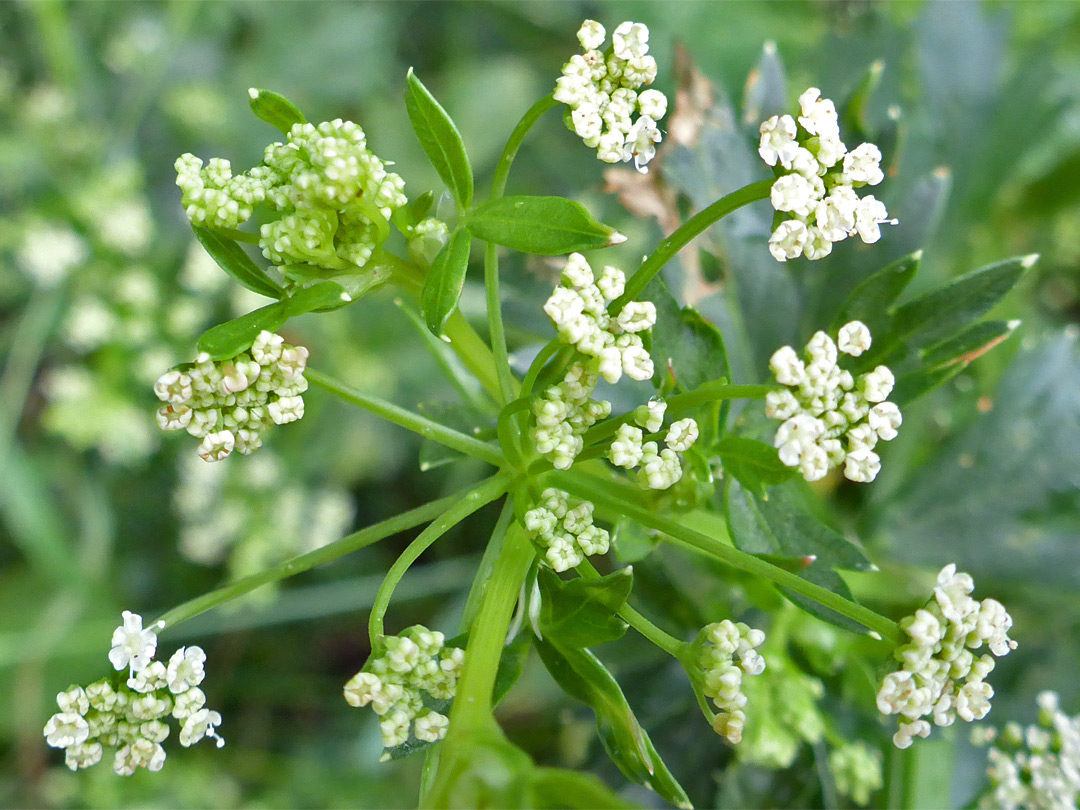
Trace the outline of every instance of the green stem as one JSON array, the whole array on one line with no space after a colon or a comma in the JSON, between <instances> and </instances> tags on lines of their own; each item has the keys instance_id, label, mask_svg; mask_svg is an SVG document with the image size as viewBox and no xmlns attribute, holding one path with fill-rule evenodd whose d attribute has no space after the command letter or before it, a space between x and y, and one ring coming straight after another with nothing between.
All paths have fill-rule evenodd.
<instances>
[{"instance_id":1,"label":"green stem","mask_svg":"<svg viewBox=\"0 0 1080 810\"><path fill-rule=\"evenodd\" d=\"M531 394L538 378L548 360L562 349L567 347L559 341L551 341L542 348L532 362L528 370L522 385L522 395L527 396Z\"/></svg>"},{"instance_id":2,"label":"green stem","mask_svg":"<svg viewBox=\"0 0 1080 810\"><path fill-rule=\"evenodd\" d=\"M304 373L309 381L343 400L359 406L388 421L467 455L487 462L497 467L503 466L506 462L501 452L489 444L435 422L383 399L360 392L308 366Z\"/></svg>"},{"instance_id":3,"label":"green stem","mask_svg":"<svg viewBox=\"0 0 1080 810\"><path fill-rule=\"evenodd\" d=\"M753 555L718 542L709 536L686 527L677 521L640 507L625 499L608 493L593 484L591 476L569 472L557 474L560 486L578 497L588 499L616 514L630 518L645 526L664 533L680 544L712 557L732 567L763 578L809 598L881 635L883 639L895 644L901 641L900 629L896 623L869 609Z\"/></svg>"},{"instance_id":4,"label":"green stem","mask_svg":"<svg viewBox=\"0 0 1080 810\"><path fill-rule=\"evenodd\" d=\"M508 402L516 396L517 387L509 363L507 346L501 308L501 300L499 290L499 270L498 247L493 243L488 243L485 249L484 266L487 313L492 353L494 357L501 395L500 403ZM503 196L510 168L526 134L545 111L555 106L557 102L549 95L538 102L529 109L512 132L496 166L489 199L494 200Z\"/></svg>"},{"instance_id":5,"label":"green stem","mask_svg":"<svg viewBox=\"0 0 1080 810\"><path fill-rule=\"evenodd\" d=\"M644 637L673 657L679 659L687 644L664 631L625 602L618 611L618 615ZM576 569L583 578L592 579L600 578L600 575L588 560L584 560Z\"/></svg>"},{"instance_id":6,"label":"green stem","mask_svg":"<svg viewBox=\"0 0 1080 810\"><path fill-rule=\"evenodd\" d=\"M404 575L421 554L450 529L487 504L504 494L510 486L511 477L509 473L499 473L479 483L462 495L457 496L453 505L440 515L408 546L391 567L379 588L369 618L369 633L372 644L384 634L384 617L395 589Z\"/></svg>"},{"instance_id":7,"label":"green stem","mask_svg":"<svg viewBox=\"0 0 1080 810\"><path fill-rule=\"evenodd\" d=\"M337 541L307 553L288 559L257 574L252 575L183 603L160 616L158 620L164 622L167 627L172 627L220 605L244 595L262 586L279 581L332 561L400 532L408 530L434 519L443 513L462 497L463 491L431 502L353 533Z\"/></svg>"},{"instance_id":8,"label":"green stem","mask_svg":"<svg viewBox=\"0 0 1080 810\"><path fill-rule=\"evenodd\" d=\"M774 178L770 178L743 187L719 199L701 211L668 236L644 262L627 282L624 293L609 306L608 310L611 315L617 315L626 304L636 298L645 288L654 276L687 244L724 216L743 206L769 197Z\"/></svg>"},{"instance_id":9,"label":"green stem","mask_svg":"<svg viewBox=\"0 0 1080 810\"><path fill-rule=\"evenodd\" d=\"M515 516L515 499L513 493L505 502L501 513L486 547L470 588L462 615L459 632L467 632L480 606L490 576L501 552L506 534Z\"/></svg>"}]
</instances>

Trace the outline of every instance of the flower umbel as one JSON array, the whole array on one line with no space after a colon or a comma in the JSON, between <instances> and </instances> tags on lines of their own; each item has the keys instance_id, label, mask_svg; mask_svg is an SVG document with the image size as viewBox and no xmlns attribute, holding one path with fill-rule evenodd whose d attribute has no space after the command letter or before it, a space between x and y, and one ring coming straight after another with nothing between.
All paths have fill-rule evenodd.
<instances>
[{"instance_id":1,"label":"flower umbel","mask_svg":"<svg viewBox=\"0 0 1080 810\"><path fill-rule=\"evenodd\" d=\"M725 619L721 622L708 625L701 630L694 645L697 650L696 669L690 676L700 682L703 694L712 700L720 711L713 720L713 729L733 745L741 741L746 720L745 708L747 699L741 688L743 675L760 675L766 668L765 659L754 649L765 642L764 631Z\"/></svg>"},{"instance_id":2,"label":"flower umbel","mask_svg":"<svg viewBox=\"0 0 1080 810\"><path fill-rule=\"evenodd\" d=\"M523 524L530 537L545 550L544 559L553 570L562 572L578 566L586 556L607 553L610 543L610 536L608 531L593 524L594 505L588 501L577 502L572 506L568 493L549 487L541 495L540 501L524 514Z\"/></svg>"}]
</instances>

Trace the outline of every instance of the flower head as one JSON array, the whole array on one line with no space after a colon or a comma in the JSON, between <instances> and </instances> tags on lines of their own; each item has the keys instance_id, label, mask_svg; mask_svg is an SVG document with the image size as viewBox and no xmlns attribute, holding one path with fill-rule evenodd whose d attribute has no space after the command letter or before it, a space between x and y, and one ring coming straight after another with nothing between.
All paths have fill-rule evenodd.
<instances>
[{"instance_id":1,"label":"flower head","mask_svg":"<svg viewBox=\"0 0 1080 810\"><path fill-rule=\"evenodd\" d=\"M157 645L157 636L154 628L143 628L143 620L141 616L125 610L122 615L123 622L114 632L112 638L112 647L108 657L116 670L130 669L132 675L147 666L154 656Z\"/></svg>"}]
</instances>

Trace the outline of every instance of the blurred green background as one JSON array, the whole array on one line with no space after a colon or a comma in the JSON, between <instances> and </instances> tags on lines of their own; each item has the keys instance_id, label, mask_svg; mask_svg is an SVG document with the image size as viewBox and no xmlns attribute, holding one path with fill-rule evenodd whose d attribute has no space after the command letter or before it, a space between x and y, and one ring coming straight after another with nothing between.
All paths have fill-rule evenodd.
<instances>
[{"instance_id":1,"label":"blurred green background","mask_svg":"<svg viewBox=\"0 0 1080 810\"><path fill-rule=\"evenodd\" d=\"M106 764L72 775L40 736L58 690L102 676L109 635L122 608L151 615L219 584L456 488L475 473L462 463L442 465L413 437L311 391L304 421L275 432L258 454L209 466L195 458L193 442L157 431L151 382L169 365L189 358L202 329L257 305L193 246L171 164L183 151L253 166L276 134L246 110L249 85L282 91L314 121L344 116L361 124L373 149L405 178L409 194L441 188L410 130L400 93L412 65L461 128L482 188L517 117L552 87L582 19L645 21L660 68L658 88L675 95L674 44L681 43L736 117L742 114L765 41L775 41L794 95L811 84L838 100L853 90L878 58L885 68L867 116L895 134L892 176L879 194L901 220L870 253L851 244L817 265L761 269L762 274L800 273L800 322L765 323L776 345L809 335L823 290L923 245L918 290L1009 255L1039 252L1043 259L999 313L1025 322L1010 341L910 409L877 485L824 492L823 509L865 544L885 574L849 578L860 598L897 617L927 588L926 572L954 559L1013 612L1021 647L997 672L993 720L1030 720L1036 691L1055 687L1069 712L1080 711L1080 388L1080 6L1072 2L398 2L3 3L0 10L0 790L3 806L409 806L415 802L420 761L380 764L374 718L346 707L339 690L366 658L365 613L386 567L406 541L397 538L163 636L164 649L195 641L209 652L207 692L224 717L225 750L172 748L163 772L116 778ZM786 769L736 759L703 725L683 676L630 636L602 653L678 778L700 806L819 806L815 752L805 744ZM286 337L311 347L313 363L364 389L437 415L453 394L389 293L383 292L335 315L292 322ZM602 165L551 115L532 134L515 165L509 191L573 196L631 237L620 256L627 266L662 236L655 219L634 218L605 187ZM602 754L588 711L564 697L534 660L500 715L513 739L544 763L594 769L637 802L658 801L626 784ZM483 511L441 542L405 580L393 606L394 621L452 629L493 515ZM636 568L638 596L692 632L751 585L662 549ZM538 309L554 273L544 261L515 259L504 264L512 349L549 334ZM822 708L876 746L887 738L869 706L853 706L842 656L860 654L820 625L826 697ZM926 784L964 805L980 787L981 757L955 732L931 752ZM467 315L482 323L482 290L471 281L462 303ZM670 185L696 197L673 154ZM761 376L752 346L742 348L746 378Z\"/></svg>"}]
</instances>

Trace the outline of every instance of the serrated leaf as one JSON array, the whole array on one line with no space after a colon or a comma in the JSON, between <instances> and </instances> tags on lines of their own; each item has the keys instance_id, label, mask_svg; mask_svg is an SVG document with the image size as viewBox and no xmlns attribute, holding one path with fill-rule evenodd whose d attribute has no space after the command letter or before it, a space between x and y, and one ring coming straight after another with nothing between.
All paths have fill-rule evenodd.
<instances>
[{"instance_id":1,"label":"serrated leaf","mask_svg":"<svg viewBox=\"0 0 1080 810\"><path fill-rule=\"evenodd\" d=\"M558 196L506 196L489 201L475 208L466 215L465 224L475 237L525 253L540 255L558 255L606 247L624 240L614 229L597 221L580 203Z\"/></svg>"},{"instance_id":2,"label":"serrated leaf","mask_svg":"<svg viewBox=\"0 0 1080 810\"><path fill-rule=\"evenodd\" d=\"M264 330L275 332L289 319L284 302L276 302L211 328L202 334L198 340L197 347L200 352L206 352L214 360L222 360L232 358L249 348L260 332Z\"/></svg>"},{"instance_id":3,"label":"serrated leaf","mask_svg":"<svg viewBox=\"0 0 1080 810\"><path fill-rule=\"evenodd\" d=\"M762 442L727 433L715 447L715 451L720 455L725 473L734 477L747 490L759 496L764 495L766 486L774 486L785 482L793 476L795 470L786 466L781 462L775 448Z\"/></svg>"},{"instance_id":4,"label":"serrated leaf","mask_svg":"<svg viewBox=\"0 0 1080 810\"><path fill-rule=\"evenodd\" d=\"M590 706L595 714L601 740L609 756L628 779L651 788L665 800L680 807L691 807L688 797L656 752L646 732L640 725L617 682L599 660L588 650L567 648L537 639L536 646L549 673L567 693Z\"/></svg>"},{"instance_id":5,"label":"serrated leaf","mask_svg":"<svg viewBox=\"0 0 1080 810\"><path fill-rule=\"evenodd\" d=\"M454 197L461 211L467 210L472 205L473 191L473 173L460 132L448 114L410 68L406 79L405 102L408 116L422 148L431 163Z\"/></svg>"},{"instance_id":6,"label":"serrated leaf","mask_svg":"<svg viewBox=\"0 0 1080 810\"><path fill-rule=\"evenodd\" d=\"M456 307L462 291L468 266L471 236L467 230L459 228L453 234L437 255L428 272L421 295L422 314L429 329L436 335L441 335L444 324Z\"/></svg>"},{"instance_id":7,"label":"serrated leaf","mask_svg":"<svg viewBox=\"0 0 1080 810\"><path fill-rule=\"evenodd\" d=\"M902 341L914 346L925 346L946 338L987 312L1013 288L1027 269L1033 265L1038 257L1033 255L1008 259L969 273L942 287L920 296L896 309L894 313L889 338L894 343Z\"/></svg>"},{"instance_id":8,"label":"serrated leaf","mask_svg":"<svg viewBox=\"0 0 1080 810\"><path fill-rule=\"evenodd\" d=\"M960 333L921 351L921 360L926 367L933 367L958 363L965 365L998 345L1010 336L1018 324L1018 321L987 321L972 325Z\"/></svg>"},{"instance_id":9,"label":"serrated leaf","mask_svg":"<svg viewBox=\"0 0 1080 810\"><path fill-rule=\"evenodd\" d=\"M284 290L269 278L264 272L244 251L236 242L209 228L193 225L195 236L218 266L248 289L271 298L278 299L284 295Z\"/></svg>"},{"instance_id":10,"label":"serrated leaf","mask_svg":"<svg viewBox=\"0 0 1080 810\"><path fill-rule=\"evenodd\" d=\"M564 582L556 573L541 566L537 579L541 595L540 628L545 638L571 647L589 647L621 638L628 625L616 613L625 603L633 584L632 569L628 567L606 576L595 579L575 578Z\"/></svg>"},{"instance_id":11,"label":"serrated leaf","mask_svg":"<svg viewBox=\"0 0 1080 810\"><path fill-rule=\"evenodd\" d=\"M832 324L832 331L836 330L845 323L855 320L863 321L875 336L889 323L888 310L917 273L923 251L917 251L904 257L873 274L860 283L851 293L841 307Z\"/></svg>"},{"instance_id":12,"label":"serrated leaf","mask_svg":"<svg viewBox=\"0 0 1080 810\"><path fill-rule=\"evenodd\" d=\"M250 107L253 113L261 120L277 128L284 134L288 134L294 124L305 124L307 119L297 107L283 95L269 90L258 88L249 88Z\"/></svg>"}]
</instances>

